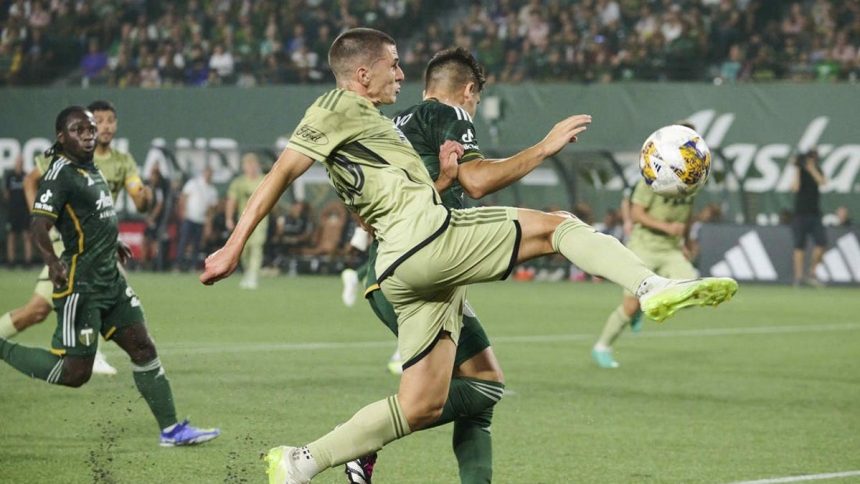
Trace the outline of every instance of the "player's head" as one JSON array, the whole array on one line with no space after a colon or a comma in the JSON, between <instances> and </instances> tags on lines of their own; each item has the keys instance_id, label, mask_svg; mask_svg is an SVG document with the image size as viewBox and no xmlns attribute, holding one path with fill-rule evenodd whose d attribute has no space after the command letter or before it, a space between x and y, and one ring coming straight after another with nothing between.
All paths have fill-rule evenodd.
<instances>
[{"instance_id":1,"label":"player's head","mask_svg":"<svg viewBox=\"0 0 860 484\"><path fill-rule=\"evenodd\" d=\"M400 83L405 79L400 65L395 41L386 33L371 28L355 28L340 34L334 41L329 51L328 60L339 87L354 91L370 100L376 105L394 103L400 90Z\"/></svg>"},{"instance_id":2,"label":"player's head","mask_svg":"<svg viewBox=\"0 0 860 484\"><path fill-rule=\"evenodd\" d=\"M52 156L61 152L74 161L85 162L91 161L95 147L97 128L92 113L80 106L71 106L62 110L57 116L55 122L56 142L46 154Z\"/></svg>"},{"instance_id":3,"label":"player's head","mask_svg":"<svg viewBox=\"0 0 860 484\"><path fill-rule=\"evenodd\" d=\"M246 153L242 158L242 166L243 174L247 177L251 178L255 178L259 176L261 172L261 170L258 156L254 153Z\"/></svg>"},{"instance_id":4,"label":"player's head","mask_svg":"<svg viewBox=\"0 0 860 484\"><path fill-rule=\"evenodd\" d=\"M117 121L116 110L114 106L111 102L104 100L95 100L86 108L93 113L98 129L98 136L97 141L100 147L108 147L114 138L117 128Z\"/></svg>"},{"instance_id":5,"label":"player's head","mask_svg":"<svg viewBox=\"0 0 860 484\"><path fill-rule=\"evenodd\" d=\"M486 79L484 69L467 49L459 47L442 50L435 54L429 62L425 71L425 96L442 96L452 99L463 107L471 116L475 114Z\"/></svg>"}]
</instances>

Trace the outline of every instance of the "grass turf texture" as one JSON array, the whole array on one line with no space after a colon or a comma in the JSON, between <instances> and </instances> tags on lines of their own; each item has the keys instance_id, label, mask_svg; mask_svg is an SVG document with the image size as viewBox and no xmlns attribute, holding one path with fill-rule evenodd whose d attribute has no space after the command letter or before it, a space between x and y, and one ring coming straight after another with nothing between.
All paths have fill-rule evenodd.
<instances>
[{"instance_id":1,"label":"grass turf texture","mask_svg":"<svg viewBox=\"0 0 860 484\"><path fill-rule=\"evenodd\" d=\"M743 285L732 303L717 309L685 310L664 324L647 323L642 334L624 334L615 353L622 366L616 370L600 370L590 361L590 348L622 292L611 284L507 283L472 287L469 297L495 343L511 391L497 407L494 423L495 483L618 482L719 482L860 469L860 330L856 289L799 289ZM156 423L134 389L129 362L111 342L103 347L120 374L115 377L95 377L82 389L59 388L28 379L3 363L0 369L0 481L7 483L55 482L74 483L217 483L264 482L264 467L258 453L274 445L304 443L331 429L362 406L396 392L397 380L384 370L394 340L361 301L351 310L340 305L340 279L319 277L263 279L259 291L238 290L238 276L206 289L191 276L131 274L129 281L143 301L151 330L172 383L180 416L190 416L194 425L222 427L222 437L198 448L159 449ZM457 480L449 427L416 434L389 446L381 454L374 483L451 483ZM3 312L29 299L36 273L1 271L0 278ZM18 337L20 343L46 346L56 323L54 317ZM327 471L313 482L344 483L341 469Z\"/></svg>"}]
</instances>

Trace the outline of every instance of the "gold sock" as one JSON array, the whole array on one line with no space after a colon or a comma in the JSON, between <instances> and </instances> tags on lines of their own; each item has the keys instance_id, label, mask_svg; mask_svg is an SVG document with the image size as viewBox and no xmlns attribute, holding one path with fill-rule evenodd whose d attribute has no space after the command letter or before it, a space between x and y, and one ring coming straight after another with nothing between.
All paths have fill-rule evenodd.
<instances>
[{"instance_id":1,"label":"gold sock","mask_svg":"<svg viewBox=\"0 0 860 484\"><path fill-rule=\"evenodd\" d=\"M601 346L605 348L611 347L614 342L629 324L632 318L626 315L624 311L623 306L619 305L610 315L606 322L600 337L597 342L597 346Z\"/></svg>"},{"instance_id":2,"label":"gold sock","mask_svg":"<svg viewBox=\"0 0 860 484\"><path fill-rule=\"evenodd\" d=\"M569 219L559 224L552 236L552 243L553 249L560 253L583 271L612 281L635 294L641 282L654 274L641 260L614 237L597 232L592 227L578 219Z\"/></svg>"}]
</instances>

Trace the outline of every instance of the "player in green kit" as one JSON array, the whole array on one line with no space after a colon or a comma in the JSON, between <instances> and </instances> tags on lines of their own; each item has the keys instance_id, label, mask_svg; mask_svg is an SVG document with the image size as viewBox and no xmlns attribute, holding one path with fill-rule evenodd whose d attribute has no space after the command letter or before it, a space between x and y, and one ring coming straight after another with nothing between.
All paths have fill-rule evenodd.
<instances>
[{"instance_id":1,"label":"player in green kit","mask_svg":"<svg viewBox=\"0 0 860 484\"><path fill-rule=\"evenodd\" d=\"M245 207L249 198L262 180L262 175L258 157L252 153L246 153L242 159L242 168L243 174L235 178L229 185L225 210L226 229L231 230L235 227L235 218L237 211L240 215ZM259 274L263 260L263 249L266 239L268 224L268 219L263 219L248 241L242 255L242 263L244 274L239 287L246 289L257 289Z\"/></svg>"},{"instance_id":2,"label":"player in green kit","mask_svg":"<svg viewBox=\"0 0 860 484\"><path fill-rule=\"evenodd\" d=\"M621 200L627 206L633 226L626 244L651 270L664 277L675 279L692 279L698 276L698 272L687 258L685 252L692 220L694 196L682 198L668 198L657 195L648 187L644 180L640 180L634 187L628 199ZM612 345L628 326L638 332L642 317L639 302L630 292L625 291L621 303L610 315L598 340L592 350L592 357L600 368L614 369L619 366L612 353ZM688 122L679 123L695 130Z\"/></svg>"},{"instance_id":3,"label":"player in green kit","mask_svg":"<svg viewBox=\"0 0 860 484\"><path fill-rule=\"evenodd\" d=\"M403 76L394 39L382 32L359 27L338 35L329 52L329 62L337 81L337 88L322 95L307 110L283 152L254 194L225 246L208 257L200 281L207 285L229 276L236 269L246 240L288 187L317 161L323 164L339 198L369 227L379 242L375 268L380 288L398 315L398 346L405 362L397 394L368 405L326 435L302 447L273 447L266 455L270 483L305 483L321 472L376 451L392 441L433 425L444 414L462 325L466 285L505 279L516 263L559 252L582 269L615 282L637 293L647 314L662 321L682 307L720 304L734 295L738 285L731 279L710 278L691 281L674 281L657 276L617 240L597 232L573 216L506 207L453 210L445 207L421 158L403 134L377 107L395 102ZM576 115L559 122L545 139L532 148L542 157L549 157L576 140L590 122L590 115ZM438 150L443 172L460 175L455 161L465 153L462 146L449 140Z\"/></svg>"},{"instance_id":4,"label":"player in green kit","mask_svg":"<svg viewBox=\"0 0 860 484\"><path fill-rule=\"evenodd\" d=\"M111 147L117 128L117 119L115 107L108 101L99 100L91 103L88 108L94 115L98 130L94 160L108 182L112 198L115 202L123 187L130 196L138 211L145 211L152 198L151 192L141 181L136 163L130 154L122 152ZM29 327L45 320L52 310L52 286L48 277L48 268L44 267L38 278L37 284L29 302L24 306L8 312L0 317L0 337L9 338ZM28 205L32 208L39 180L46 171L51 161L50 157L41 155L34 158L35 169L29 173L25 181L25 190L28 200ZM108 363L100 350L96 352L93 374L112 375L117 373L116 369ZM51 235L54 242L55 254L59 256L64 250L61 236L53 229Z\"/></svg>"},{"instance_id":5,"label":"player in green kit","mask_svg":"<svg viewBox=\"0 0 860 484\"><path fill-rule=\"evenodd\" d=\"M22 346L0 338L0 359L24 374L57 385L80 387L89 380L100 335L117 343L130 357L136 386L155 417L161 431L160 446L192 445L210 440L221 434L218 429L198 429L177 420L171 388L145 325L142 304L118 268L118 259L129 255L118 243L118 225L109 186L103 174L93 161L97 128L93 115L82 107L73 106L60 111L55 123L57 141L48 152L52 160L40 182L33 208L32 226L36 244L49 269L57 325L50 350ZM66 247L60 257L55 255L49 231L56 226Z\"/></svg>"}]
</instances>

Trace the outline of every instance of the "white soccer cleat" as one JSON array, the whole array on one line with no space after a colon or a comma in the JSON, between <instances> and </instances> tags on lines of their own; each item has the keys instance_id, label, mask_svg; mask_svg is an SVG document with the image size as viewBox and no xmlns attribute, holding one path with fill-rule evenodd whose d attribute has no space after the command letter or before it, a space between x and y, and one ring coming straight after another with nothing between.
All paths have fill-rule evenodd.
<instances>
[{"instance_id":1,"label":"white soccer cleat","mask_svg":"<svg viewBox=\"0 0 860 484\"><path fill-rule=\"evenodd\" d=\"M343 303L348 307L353 307L356 301L359 284L358 273L352 269L344 269L341 274L342 284L343 282L342 299Z\"/></svg>"},{"instance_id":2,"label":"white soccer cleat","mask_svg":"<svg viewBox=\"0 0 860 484\"><path fill-rule=\"evenodd\" d=\"M646 292L640 296L641 311L653 320L660 322L672 316L677 310L691 306L715 306L732 298L739 288L736 281L730 278L716 278L712 277L686 280L670 280L664 279L657 281L653 287L647 288Z\"/></svg>"},{"instance_id":3,"label":"white soccer cleat","mask_svg":"<svg viewBox=\"0 0 860 484\"><path fill-rule=\"evenodd\" d=\"M261 457L266 461L267 465L268 484L310 484L310 479L303 476L301 472L296 468L295 461L300 458L301 449L295 447L283 446L279 446L271 449Z\"/></svg>"},{"instance_id":4,"label":"white soccer cleat","mask_svg":"<svg viewBox=\"0 0 860 484\"><path fill-rule=\"evenodd\" d=\"M117 369L108 363L103 353L99 350L97 350L94 360L92 371L93 374L112 376L116 375L118 373Z\"/></svg>"}]
</instances>

